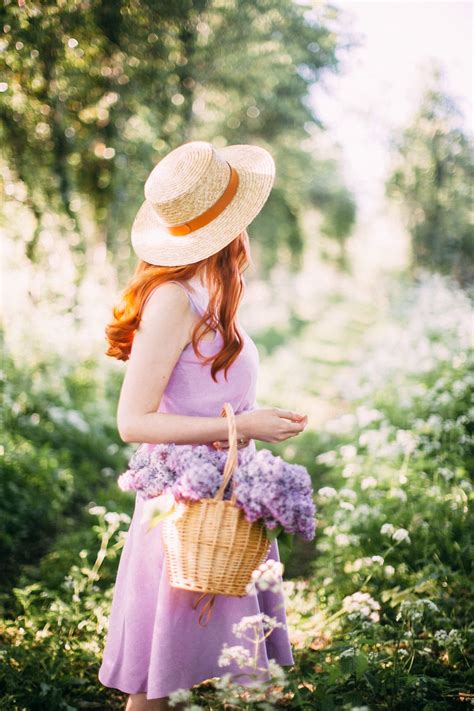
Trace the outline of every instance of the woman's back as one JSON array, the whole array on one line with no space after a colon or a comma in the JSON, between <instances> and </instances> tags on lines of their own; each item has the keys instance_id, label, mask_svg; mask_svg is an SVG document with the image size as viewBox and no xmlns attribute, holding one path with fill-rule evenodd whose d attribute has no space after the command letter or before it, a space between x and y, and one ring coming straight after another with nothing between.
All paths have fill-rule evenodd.
<instances>
[{"instance_id":1,"label":"woman's back","mask_svg":"<svg viewBox=\"0 0 474 711\"><path fill-rule=\"evenodd\" d=\"M211 363L206 364L195 354L191 341L182 351L170 377L158 408L158 412L180 414L194 416L219 416L224 402L230 402L236 414L240 412L255 409L256 405L256 388L259 364L258 348L243 328L239 326L244 342L243 349L227 371L227 381L224 377L224 369L216 373L217 383L211 377ZM207 289L195 277L185 282L176 281L186 292L194 311L201 317L207 308L209 297ZM209 335L199 341L199 349L204 356L215 354L222 348L223 338L220 332L216 329L213 340Z\"/></svg>"}]
</instances>

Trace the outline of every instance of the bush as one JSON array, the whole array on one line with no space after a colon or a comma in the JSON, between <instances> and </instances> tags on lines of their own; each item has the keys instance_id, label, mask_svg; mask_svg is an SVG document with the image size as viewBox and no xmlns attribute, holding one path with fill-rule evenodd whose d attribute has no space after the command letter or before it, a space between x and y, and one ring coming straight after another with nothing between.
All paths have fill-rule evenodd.
<instances>
[{"instance_id":1,"label":"bush","mask_svg":"<svg viewBox=\"0 0 474 711\"><path fill-rule=\"evenodd\" d=\"M341 389L352 394L353 410L327 423L324 436L329 447L315 459L319 468L317 556L313 564L314 576L307 584L306 595L313 596L312 625L291 605L292 624L307 632L298 636L305 656L298 673L309 683L308 699L313 697L316 708L349 708L367 703L370 708L435 710L464 705L473 681L467 653L472 647L470 624L474 610L466 592L472 573L472 538L467 509L474 490L468 476L474 461L472 445L474 359L469 344L471 306L466 296L438 278L429 278L406 292L403 304L396 304L397 318L363 354L357 372L341 380Z\"/></svg>"},{"instance_id":2,"label":"bush","mask_svg":"<svg viewBox=\"0 0 474 711\"><path fill-rule=\"evenodd\" d=\"M83 506L109 483L113 482L115 496L120 500L120 492L115 492L115 476L126 460L126 449L118 436L112 405L115 400L106 391L117 386L110 374L106 373L104 382L100 381L97 364L87 362L76 365L65 364L54 358L31 366L17 367L8 353L4 353L2 374L4 446L0 496L0 515L2 522L0 533L0 554L3 564L2 588L10 586L22 566L34 564L50 548L53 538L61 531L66 533L77 526L77 519Z\"/></svg>"}]
</instances>

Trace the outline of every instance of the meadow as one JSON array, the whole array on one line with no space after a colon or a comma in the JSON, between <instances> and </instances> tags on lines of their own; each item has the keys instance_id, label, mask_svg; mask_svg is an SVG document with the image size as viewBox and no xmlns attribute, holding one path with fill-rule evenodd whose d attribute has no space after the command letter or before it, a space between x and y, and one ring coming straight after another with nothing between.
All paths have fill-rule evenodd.
<instances>
[{"instance_id":1,"label":"meadow","mask_svg":"<svg viewBox=\"0 0 474 711\"><path fill-rule=\"evenodd\" d=\"M222 651L222 677L176 693L192 711L299 709L306 711L444 711L473 705L472 497L474 360L472 346L473 281L472 181L474 173L472 141L454 91L461 86L431 62L418 76L419 63L434 48L443 61L462 64L456 45L466 46L464 3L338 3L278 0L105 2L94 0L5 2L0 45L7 70L0 83L0 180L4 314L2 318L2 475L0 479L0 710L5 711L123 710L126 695L101 685L98 678L117 568L134 508L134 497L116 484L136 446L120 440L115 413L126 363L106 357L105 327L137 263L130 242L130 226L144 198L144 183L151 169L174 148L189 140L210 141L215 149L234 144L257 144L269 150L276 161L276 180L266 205L249 227L252 260L239 316L261 355L256 407L287 407L308 415L308 428L297 436L269 449L310 472L318 514L315 540L281 541L282 581L295 666L283 669L270 659L271 682L244 689L225 673L229 658L246 660L239 643ZM400 47L389 44L397 34L386 17L408 18ZM416 17L423 19L422 41L408 42ZM353 23L346 10L357 6L367 24ZM319 113L333 90L333 113ZM443 41L434 41L442 12ZM269 586L270 570L259 583Z\"/></svg>"},{"instance_id":2,"label":"meadow","mask_svg":"<svg viewBox=\"0 0 474 711\"><path fill-rule=\"evenodd\" d=\"M281 549L289 630L297 664L286 674L279 668L269 688L243 692L235 683L223 692L210 681L193 690L192 708L446 709L467 704L473 679L468 653L472 646L472 606L468 599L472 544L468 515L473 486L468 475L471 465L473 361L469 345L471 306L465 293L441 276L425 275L417 283L393 282L389 304L365 329L356 329L349 355L337 329L333 334L333 386L340 410L290 443L269 446L277 453L308 468L312 475L318 512L316 540L311 544L296 542L291 550ZM133 507L133 497L120 491L115 482L133 446L118 442L113 417L113 395L119 384L115 370L104 379L89 363L77 368L48 362L27 374L8 362L4 373L11 443L7 450L3 502L16 501L15 508L4 504L10 534L1 541L14 588L2 592L2 708L121 708L122 694L100 687L96 678L105 633L115 571ZM297 401L300 378L281 349L302 353L309 341L317 361L314 321L280 346L268 344L268 332L257 342L264 353L267 338L268 360L281 359L280 374ZM345 302L345 310L357 324L361 307ZM275 390L265 392L262 384L259 404L274 400ZM326 347L331 338L326 331L320 338Z\"/></svg>"}]
</instances>

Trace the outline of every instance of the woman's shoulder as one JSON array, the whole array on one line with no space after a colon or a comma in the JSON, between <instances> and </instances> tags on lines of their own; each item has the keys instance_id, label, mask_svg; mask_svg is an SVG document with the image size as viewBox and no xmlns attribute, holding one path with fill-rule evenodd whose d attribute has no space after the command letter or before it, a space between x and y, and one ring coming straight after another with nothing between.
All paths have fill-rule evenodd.
<instances>
[{"instance_id":1,"label":"woman's shoulder","mask_svg":"<svg viewBox=\"0 0 474 711\"><path fill-rule=\"evenodd\" d=\"M151 314L158 312L162 313L164 309L177 315L181 314L189 308L189 298L185 288L180 287L178 283L174 281L168 281L154 287L145 299L142 310L142 319L146 311L147 317Z\"/></svg>"}]
</instances>

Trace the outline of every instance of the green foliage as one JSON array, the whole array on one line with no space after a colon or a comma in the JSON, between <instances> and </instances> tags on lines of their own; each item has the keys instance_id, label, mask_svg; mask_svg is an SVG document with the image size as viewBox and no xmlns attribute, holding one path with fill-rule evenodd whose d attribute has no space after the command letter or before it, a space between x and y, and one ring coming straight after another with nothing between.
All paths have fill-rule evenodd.
<instances>
[{"instance_id":1,"label":"green foliage","mask_svg":"<svg viewBox=\"0 0 474 711\"><path fill-rule=\"evenodd\" d=\"M346 266L345 247L345 242L350 234L355 221L356 213L356 205L353 195L344 187L338 163L334 160L320 161L313 175L309 193L312 204L322 210L324 217L321 229L322 233L339 244L340 250L339 261L341 265Z\"/></svg>"},{"instance_id":2,"label":"green foliage","mask_svg":"<svg viewBox=\"0 0 474 711\"><path fill-rule=\"evenodd\" d=\"M20 181L24 192L22 200L31 210L37 223L33 234L14 233L24 241L29 258L41 260L41 232L46 214L64 215L62 227L81 272L89 242L101 241L126 272L124 248L130 253L128 228L143 198L143 183L155 163L176 146L188 140L210 140L218 147L230 143L255 142L269 147L276 160L278 199L271 208L283 222L276 243L274 232L278 219L262 223L262 266L277 261L276 247L286 247L297 256L301 251L297 214L306 207L312 176L319 165L303 144L321 125L307 104L308 87L318 81L321 73L338 69L337 53L348 40L337 34L338 18L336 9L325 5L312 7L275 0L268 2L245 0L229 3L207 1L170 3L163 0L128 4L66 0L62 2L7 3L3 11L2 47L8 72L0 109L1 133L12 181ZM337 219L337 238L351 227L350 221ZM345 194L339 182L330 207ZM331 224L340 215L329 208L325 219Z\"/></svg>"},{"instance_id":3,"label":"green foliage","mask_svg":"<svg viewBox=\"0 0 474 711\"><path fill-rule=\"evenodd\" d=\"M471 304L466 296L438 277L431 277L412 287L403 285L403 299L393 300L391 321L362 348L360 363L339 384L348 402L348 411L294 442L294 460L306 464L314 476L318 513L318 527L312 577L285 581L288 621L296 663L284 683L275 685L276 703L258 706L242 697L238 708L352 709L356 706L397 711L414 708L442 711L447 708L463 708L473 682L470 652L472 645L472 529L468 507L474 491L467 475L474 463L472 444L474 362L469 347ZM0 634L2 663L0 670L1 709L123 708L123 695L102 686L97 679L118 556L129 517L98 505L81 512L82 537L74 541L71 563L66 569L61 550L71 544L69 536L59 537L41 563L42 576L15 586ZM192 690L193 703L220 709L211 685ZM76 373L68 378L79 411L83 391ZM58 554L65 574L59 578L47 572ZM43 399L53 399L54 379L44 381ZM90 514L99 517L91 531Z\"/></svg>"},{"instance_id":4,"label":"green foliage","mask_svg":"<svg viewBox=\"0 0 474 711\"><path fill-rule=\"evenodd\" d=\"M59 531L66 533L74 530L82 507L112 480L115 484L116 473L124 464L124 445L118 438L111 397L106 394L111 382L100 382L97 364L86 362L73 366L61 362L56 358L30 366L18 367L5 350L2 369L4 447L2 467L0 506L2 525L0 536L0 553L3 563L2 587L8 586L24 564L33 564L48 551L52 541ZM119 501L120 491L113 495Z\"/></svg>"},{"instance_id":5,"label":"green foliage","mask_svg":"<svg viewBox=\"0 0 474 711\"><path fill-rule=\"evenodd\" d=\"M459 112L453 100L443 90L437 75L423 96L422 104L412 123L396 141L397 165L386 186L388 196L403 201L403 209L407 216L412 239L413 262L415 266L420 266L455 276L461 283L466 284L474 280L474 234L472 218L472 186L474 175L474 167L472 142L459 126Z\"/></svg>"},{"instance_id":6,"label":"green foliage","mask_svg":"<svg viewBox=\"0 0 474 711\"><path fill-rule=\"evenodd\" d=\"M437 279L426 280L417 287L407 288L402 304L394 303L397 324L384 328L380 340L365 348L358 370L340 384L353 401L353 410L327 423L322 437L327 449L316 457L318 514L317 555L313 564L314 578L301 583L306 599L289 580L289 616L305 641L294 677L305 679L304 699L319 709L349 708L353 705L392 710L463 708L472 682L472 597L465 594L473 585L471 504L474 490L468 475L474 466L472 393L474 389L474 359L469 347L471 304L465 296Z\"/></svg>"},{"instance_id":7,"label":"green foliage","mask_svg":"<svg viewBox=\"0 0 474 711\"><path fill-rule=\"evenodd\" d=\"M62 709L69 711L79 708L120 708L122 695L101 685L97 680L98 656L102 648L112 596L112 572L123 544L123 524L129 524L130 518L125 514L106 513L104 508L97 507L90 512L98 517L98 523L92 527L94 534L101 542L95 561L90 561L88 550L81 550L78 559L57 589L48 588L43 581L13 589L17 615L16 620L6 620L1 629L0 670L1 710L26 709L33 711L47 709Z\"/></svg>"}]
</instances>

